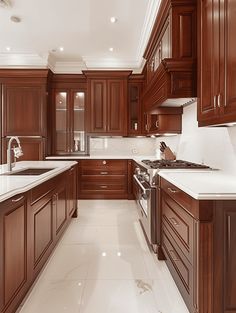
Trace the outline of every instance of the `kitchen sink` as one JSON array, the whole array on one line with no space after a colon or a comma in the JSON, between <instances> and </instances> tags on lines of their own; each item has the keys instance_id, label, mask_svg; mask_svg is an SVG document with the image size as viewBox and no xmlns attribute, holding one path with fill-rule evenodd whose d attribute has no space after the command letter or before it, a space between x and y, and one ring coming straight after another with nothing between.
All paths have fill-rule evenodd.
<instances>
[{"instance_id":1,"label":"kitchen sink","mask_svg":"<svg viewBox=\"0 0 236 313\"><path fill-rule=\"evenodd\" d=\"M26 169L25 169L17 171L7 172L0 175L4 176L34 176L41 175L45 173L55 169L56 168L28 168Z\"/></svg>"}]
</instances>

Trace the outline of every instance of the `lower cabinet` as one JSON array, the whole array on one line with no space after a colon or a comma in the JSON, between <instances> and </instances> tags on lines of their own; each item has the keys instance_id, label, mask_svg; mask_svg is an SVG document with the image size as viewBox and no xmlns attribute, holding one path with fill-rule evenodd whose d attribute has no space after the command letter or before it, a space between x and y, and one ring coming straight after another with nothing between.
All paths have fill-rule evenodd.
<instances>
[{"instance_id":1,"label":"lower cabinet","mask_svg":"<svg viewBox=\"0 0 236 313\"><path fill-rule=\"evenodd\" d=\"M236 282L235 278L236 260L235 246L236 234L236 201L224 200L196 200L191 197L175 186L162 178L161 181L161 211L162 215L161 234L161 244L166 260L167 265L179 289L188 308L191 313L236 313Z\"/></svg>"},{"instance_id":2,"label":"lower cabinet","mask_svg":"<svg viewBox=\"0 0 236 313\"><path fill-rule=\"evenodd\" d=\"M79 198L84 199L128 199L128 161L126 160L101 159L97 160L93 160L81 160L79 163Z\"/></svg>"},{"instance_id":3,"label":"lower cabinet","mask_svg":"<svg viewBox=\"0 0 236 313\"><path fill-rule=\"evenodd\" d=\"M76 179L76 166L69 170L35 187L24 194L20 194L0 203L0 313L11 313L15 312L20 303L50 255L58 240L66 228L70 221L70 217L74 214L77 209L77 198Z\"/></svg>"}]
</instances>

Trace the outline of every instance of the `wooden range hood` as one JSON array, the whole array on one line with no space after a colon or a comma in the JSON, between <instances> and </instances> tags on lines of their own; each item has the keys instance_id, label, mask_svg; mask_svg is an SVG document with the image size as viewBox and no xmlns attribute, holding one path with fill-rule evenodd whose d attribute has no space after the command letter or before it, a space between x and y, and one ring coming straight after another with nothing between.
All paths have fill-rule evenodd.
<instances>
[{"instance_id":1,"label":"wooden range hood","mask_svg":"<svg viewBox=\"0 0 236 313\"><path fill-rule=\"evenodd\" d=\"M143 71L146 78L143 96L143 100L145 111L149 111L158 106L181 106L192 102L196 100L197 93L196 86L196 57L197 53L196 44L197 39L196 24L196 0L162 0L160 7L152 33L145 52L144 57L147 61Z\"/></svg>"}]
</instances>

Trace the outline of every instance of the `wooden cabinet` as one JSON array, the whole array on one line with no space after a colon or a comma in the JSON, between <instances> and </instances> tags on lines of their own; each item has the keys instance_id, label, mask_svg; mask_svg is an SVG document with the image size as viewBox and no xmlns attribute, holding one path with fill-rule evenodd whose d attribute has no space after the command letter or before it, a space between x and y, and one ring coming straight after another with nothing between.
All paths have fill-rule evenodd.
<instances>
[{"instance_id":1,"label":"wooden cabinet","mask_svg":"<svg viewBox=\"0 0 236 313\"><path fill-rule=\"evenodd\" d=\"M147 60L144 71L145 75L145 84L143 96L143 102L146 111L161 105L166 106L179 106L193 101L197 94L196 87L196 43L197 39L196 20L196 0L167 0L161 2L160 6L154 26L143 57Z\"/></svg>"},{"instance_id":2,"label":"wooden cabinet","mask_svg":"<svg viewBox=\"0 0 236 313\"><path fill-rule=\"evenodd\" d=\"M0 312L4 312L10 313L14 312L16 304L19 304L29 286L29 273L27 265L29 261L29 235L27 231L28 217L27 202L27 198L25 194L20 194L1 203L0 204Z\"/></svg>"},{"instance_id":3,"label":"wooden cabinet","mask_svg":"<svg viewBox=\"0 0 236 313\"><path fill-rule=\"evenodd\" d=\"M165 133L172 134L176 134L181 133L182 129L182 115L183 111L182 107L173 108L171 107L162 107L145 112L144 117L144 130L143 130L146 135L150 135L167 134Z\"/></svg>"},{"instance_id":4,"label":"wooden cabinet","mask_svg":"<svg viewBox=\"0 0 236 313\"><path fill-rule=\"evenodd\" d=\"M142 115L142 109L143 111L141 98L143 89L143 75L131 75L128 82L128 135L131 136L135 136L142 135L142 122L143 124Z\"/></svg>"},{"instance_id":5,"label":"wooden cabinet","mask_svg":"<svg viewBox=\"0 0 236 313\"><path fill-rule=\"evenodd\" d=\"M85 129L85 90L79 89L55 89L53 92L54 114L53 115L53 136L54 140L53 145L53 154L57 155L60 154L82 154L86 153L87 149L87 143Z\"/></svg>"},{"instance_id":6,"label":"wooden cabinet","mask_svg":"<svg viewBox=\"0 0 236 313\"><path fill-rule=\"evenodd\" d=\"M232 122L236 122L236 91L234 85L236 77L235 64L236 43L235 45L234 35L236 24L234 13L236 9L236 2L225 0L224 1L214 0L209 1L205 0L201 0L198 7L199 23L199 68L198 111L198 118L199 126L226 124Z\"/></svg>"},{"instance_id":7,"label":"wooden cabinet","mask_svg":"<svg viewBox=\"0 0 236 313\"><path fill-rule=\"evenodd\" d=\"M17 195L5 201L0 203L0 313L14 313L50 255L57 242L69 223L71 217L77 208L76 206L77 200L76 179L76 166L73 166L71 171L67 171L37 186L25 193ZM67 188L73 191L69 193Z\"/></svg>"},{"instance_id":8,"label":"wooden cabinet","mask_svg":"<svg viewBox=\"0 0 236 313\"><path fill-rule=\"evenodd\" d=\"M127 160L116 160L108 159L104 160L81 160L79 163L79 198L84 199L126 199L128 196L128 188L127 190L128 177Z\"/></svg>"},{"instance_id":9,"label":"wooden cabinet","mask_svg":"<svg viewBox=\"0 0 236 313\"><path fill-rule=\"evenodd\" d=\"M183 297L190 312L209 313L221 313L236 312L236 304L235 299L236 287L234 271L236 266L236 256L233 242L235 241L236 235L236 201L224 200L196 200L169 182L161 178L161 214L162 218L161 231L161 247L164 253L168 267Z\"/></svg>"},{"instance_id":10,"label":"wooden cabinet","mask_svg":"<svg viewBox=\"0 0 236 313\"><path fill-rule=\"evenodd\" d=\"M88 133L100 135L106 135L123 136L127 135L127 89L128 77L131 72L129 71L112 72L104 71L83 71L87 78L88 88L88 102L87 129Z\"/></svg>"}]
</instances>

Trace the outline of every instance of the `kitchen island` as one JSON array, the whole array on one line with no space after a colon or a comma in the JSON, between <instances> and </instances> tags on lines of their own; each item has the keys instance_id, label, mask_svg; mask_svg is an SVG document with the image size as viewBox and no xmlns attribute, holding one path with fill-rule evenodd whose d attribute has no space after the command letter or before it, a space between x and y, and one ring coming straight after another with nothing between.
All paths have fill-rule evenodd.
<instances>
[{"instance_id":1,"label":"kitchen island","mask_svg":"<svg viewBox=\"0 0 236 313\"><path fill-rule=\"evenodd\" d=\"M8 175L5 164L0 167L0 313L13 313L17 308L44 265L61 236L69 224L72 216L77 216L77 163L72 161L60 161L56 162L46 161L27 161L23 162L18 162L12 174ZM28 170L31 175L19 175L21 171ZM41 172L45 172L40 175L32 175L32 172Z\"/></svg>"}]
</instances>

